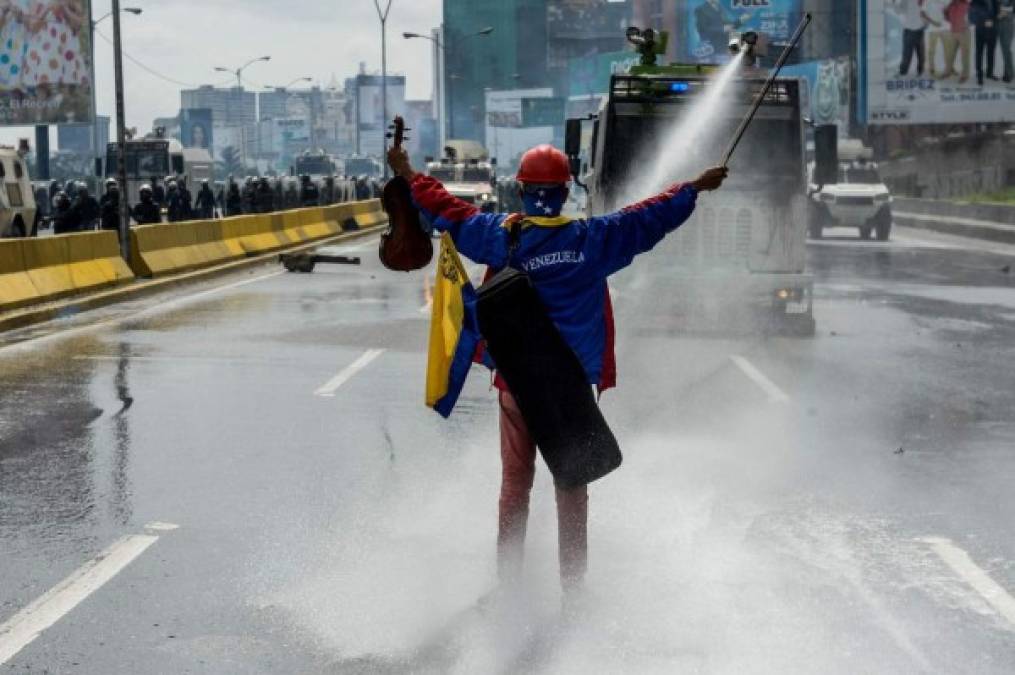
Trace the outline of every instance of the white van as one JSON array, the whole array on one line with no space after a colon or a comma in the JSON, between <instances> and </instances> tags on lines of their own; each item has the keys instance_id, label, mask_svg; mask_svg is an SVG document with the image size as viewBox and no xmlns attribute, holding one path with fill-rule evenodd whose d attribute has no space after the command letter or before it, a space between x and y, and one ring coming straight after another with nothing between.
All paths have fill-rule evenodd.
<instances>
[{"instance_id":1,"label":"white van","mask_svg":"<svg viewBox=\"0 0 1015 675\"><path fill-rule=\"evenodd\" d=\"M0 147L0 181L2 185L0 192L0 237L18 237L35 236L37 232L37 223L36 219L37 209L33 188L26 163L17 151L10 147Z\"/></svg>"}]
</instances>

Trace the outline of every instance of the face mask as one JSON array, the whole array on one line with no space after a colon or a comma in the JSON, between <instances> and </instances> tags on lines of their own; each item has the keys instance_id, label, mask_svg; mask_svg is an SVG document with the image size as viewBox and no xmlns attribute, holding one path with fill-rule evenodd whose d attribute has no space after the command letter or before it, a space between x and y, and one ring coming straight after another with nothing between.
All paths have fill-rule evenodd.
<instances>
[{"instance_id":1,"label":"face mask","mask_svg":"<svg viewBox=\"0 0 1015 675\"><path fill-rule=\"evenodd\" d=\"M565 187L550 187L546 188L528 188L524 190L522 196L526 214L531 216L548 217L554 217L559 215L566 200L567 193Z\"/></svg>"}]
</instances>

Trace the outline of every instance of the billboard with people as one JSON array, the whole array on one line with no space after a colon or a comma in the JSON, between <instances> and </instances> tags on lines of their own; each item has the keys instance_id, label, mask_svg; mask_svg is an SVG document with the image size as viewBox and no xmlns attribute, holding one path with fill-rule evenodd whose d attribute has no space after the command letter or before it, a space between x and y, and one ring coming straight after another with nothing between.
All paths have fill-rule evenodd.
<instances>
[{"instance_id":1,"label":"billboard with people","mask_svg":"<svg viewBox=\"0 0 1015 675\"><path fill-rule=\"evenodd\" d=\"M754 31L767 34L771 43L775 44L787 42L801 19L801 0L766 0L762 2L755 0L686 0L687 16L686 57L695 62L708 63L720 63L728 61L730 57L728 47L731 37L746 31Z\"/></svg>"},{"instance_id":2,"label":"billboard with people","mask_svg":"<svg viewBox=\"0 0 1015 675\"><path fill-rule=\"evenodd\" d=\"M0 126L91 123L93 118L92 99L93 68L89 26L91 13L89 0L0 0Z\"/></svg>"},{"instance_id":3,"label":"billboard with people","mask_svg":"<svg viewBox=\"0 0 1015 675\"><path fill-rule=\"evenodd\" d=\"M214 148L213 135L213 110L205 108L185 109L180 111L180 124L181 142L185 148L202 148L210 151Z\"/></svg>"},{"instance_id":4,"label":"billboard with people","mask_svg":"<svg viewBox=\"0 0 1015 675\"><path fill-rule=\"evenodd\" d=\"M1014 14L1012 0L860 0L859 118L862 123L878 124L986 123L1015 121L1015 88L1013 84L1012 49Z\"/></svg>"}]
</instances>

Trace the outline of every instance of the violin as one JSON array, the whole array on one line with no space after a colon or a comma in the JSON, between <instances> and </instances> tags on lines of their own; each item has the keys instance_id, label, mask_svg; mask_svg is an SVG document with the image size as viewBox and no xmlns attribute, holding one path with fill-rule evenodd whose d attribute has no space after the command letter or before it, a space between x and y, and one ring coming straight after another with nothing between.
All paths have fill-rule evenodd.
<instances>
[{"instance_id":1,"label":"violin","mask_svg":"<svg viewBox=\"0 0 1015 675\"><path fill-rule=\"evenodd\" d=\"M433 246L430 236L422 227L419 213L412 200L409 183L404 177L396 175L385 185L382 196L383 209L388 214L389 224L388 230L380 237L379 256L383 265L390 270L407 272L422 269L429 264L433 256ZM405 124L402 116L397 116L388 137L393 139L394 146L400 149L405 139Z\"/></svg>"}]
</instances>

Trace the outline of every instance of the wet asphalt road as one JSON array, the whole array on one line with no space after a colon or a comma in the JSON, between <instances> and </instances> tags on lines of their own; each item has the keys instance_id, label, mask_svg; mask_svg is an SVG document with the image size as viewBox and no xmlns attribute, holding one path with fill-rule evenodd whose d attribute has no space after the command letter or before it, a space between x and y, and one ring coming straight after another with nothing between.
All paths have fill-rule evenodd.
<instances>
[{"instance_id":1,"label":"wet asphalt road","mask_svg":"<svg viewBox=\"0 0 1015 675\"><path fill-rule=\"evenodd\" d=\"M446 423L422 406L427 288L422 274L394 276L375 263L371 243L359 244L364 266L323 268L311 276L284 275L269 267L2 338L0 364L0 625L123 538L147 547L21 650L4 660L0 633L0 672L103 673L882 672L1011 673L1015 656L1015 511L1015 376L1015 276L1004 272L1015 250L904 231L889 244L858 242L846 230L808 248L816 287L817 335L814 339L688 336L666 310L673 299L645 290L667 275L665 247L615 279L622 387L604 398L604 408L626 452L626 466L591 490L591 572L579 612L567 622L559 618L552 489L541 468L533 498L525 589L480 611L469 610L493 585L498 474L496 404L483 373L474 371L455 416Z\"/></svg>"}]
</instances>

